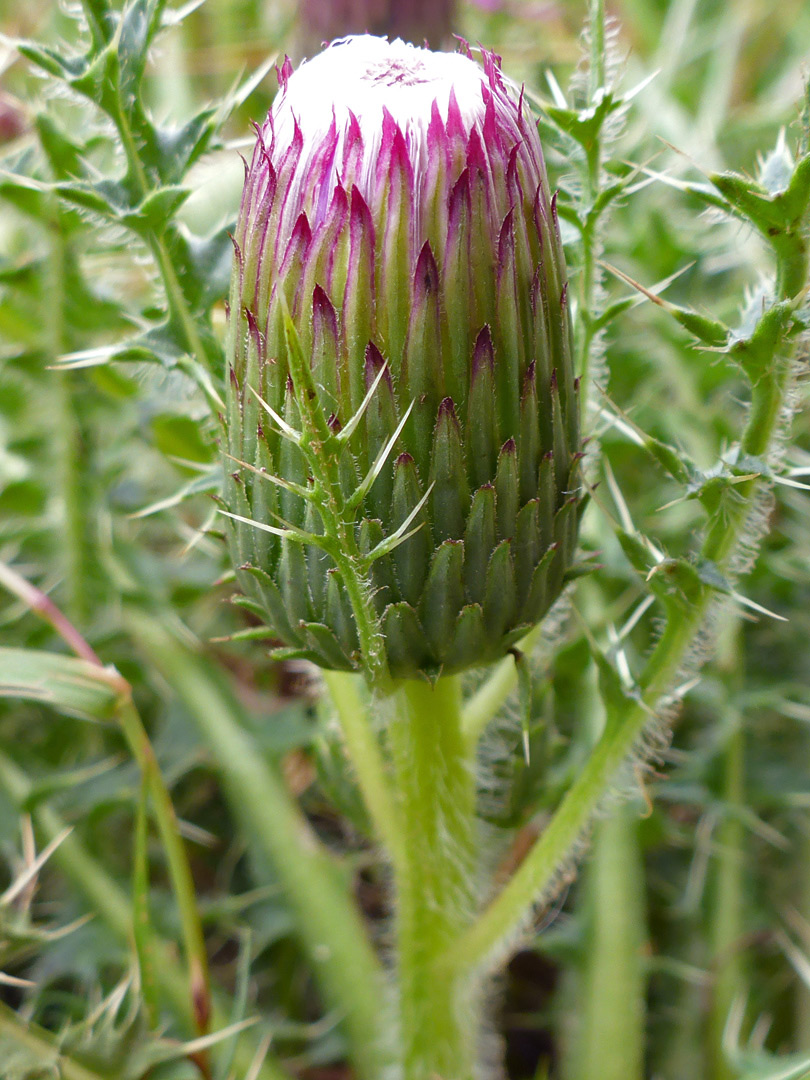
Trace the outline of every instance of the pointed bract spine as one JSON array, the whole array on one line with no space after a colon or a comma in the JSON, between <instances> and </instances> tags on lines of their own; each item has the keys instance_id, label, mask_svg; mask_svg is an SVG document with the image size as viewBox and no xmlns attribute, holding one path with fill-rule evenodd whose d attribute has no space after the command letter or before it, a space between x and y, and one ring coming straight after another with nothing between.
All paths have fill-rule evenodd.
<instances>
[{"instance_id":1,"label":"pointed bract spine","mask_svg":"<svg viewBox=\"0 0 810 1080\"><path fill-rule=\"evenodd\" d=\"M463 573L463 542L455 540L446 540L435 550L420 607L420 617L433 655L441 664L446 658L448 648L452 640L456 619L464 604Z\"/></svg>"},{"instance_id":2,"label":"pointed bract spine","mask_svg":"<svg viewBox=\"0 0 810 1080\"><path fill-rule=\"evenodd\" d=\"M429 242L425 241L418 258L413 278L413 293L405 353L402 363L400 405L404 395L415 404L409 423L408 435L411 451L422 476L428 476L434 426L439 403L445 395L445 380L443 371L437 371L436 358L441 355L442 341L440 327L439 286L439 273Z\"/></svg>"},{"instance_id":3,"label":"pointed bract spine","mask_svg":"<svg viewBox=\"0 0 810 1080\"><path fill-rule=\"evenodd\" d=\"M475 493L465 532L465 586L468 599L475 603L483 603L485 593L487 565L496 543L497 530L496 515L496 500L494 484L486 484Z\"/></svg>"},{"instance_id":4,"label":"pointed bract spine","mask_svg":"<svg viewBox=\"0 0 810 1080\"><path fill-rule=\"evenodd\" d=\"M470 376L467 430L465 442L468 474L471 484L475 488L494 479L499 446L495 386L495 361L490 328L488 324L479 332L474 348Z\"/></svg>"},{"instance_id":5,"label":"pointed bract spine","mask_svg":"<svg viewBox=\"0 0 810 1080\"><path fill-rule=\"evenodd\" d=\"M431 519L434 539L437 544L449 539L461 539L464 534L464 527L469 508L470 498L462 442L462 435L452 399L447 396L440 404L434 436L431 463L431 481L433 488L431 499Z\"/></svg>"},{"instance_id":6,"label":"pointed bract spine","mask_svg":"<svg viewBox=\"0 0 810 1080\"><path fill-rule=\"evenodd\" d=\"M408 539L396 547L392 554L403 599L414 605L418 604L427 574L431 548L430 528L426 511L423 508L414 525L423 526ZM392 527L397 528L409 517L421 500L421 491L414 460L410 454L402 453L395 462L392 502Z\"/></svg>"}]
</instances>

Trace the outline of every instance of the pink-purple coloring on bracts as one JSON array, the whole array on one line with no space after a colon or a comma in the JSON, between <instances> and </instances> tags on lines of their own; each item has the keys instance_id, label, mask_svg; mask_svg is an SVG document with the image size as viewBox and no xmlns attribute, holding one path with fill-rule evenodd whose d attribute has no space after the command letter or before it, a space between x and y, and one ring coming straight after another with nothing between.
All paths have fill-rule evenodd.
<instances>
[{"instance_id":1,"label":"pink-purple coloring on bracts","mask_svg":"<svg viewBox=\"0 0 810 1080\"><path fill-rule=\"evenodd\" d=\"M261 482L251 469L233 472L233 460L306 484L304 457L268 421L257 396L292 427L298 411L290 380L284 322L288 310L314 377L320 407L335 431L347 423L384 367L372 400L342 465L348 491L366 472L410 408L389 460L362 501L356 524L359 545L373 546L396 530L420 503L417 532L372 566L374 600L393 675L457 670L497 658L543 616L562 588L576 542L580 443L565 265L556 212L536 127L520 90L507 80L494 53L439 53L363 35L340 40L293 72L288 60L279 73L281 92L257 136L235 237L236 258L230 308L228 449L230 465L227 499L231 512L253 520L272 514L315 532L321 527L303 498ZM352 668L359 664L356 628L341 577L325 552L242 525L230 528L241 586L285 645L327 667Z\"/></svg>"}]
</instances>

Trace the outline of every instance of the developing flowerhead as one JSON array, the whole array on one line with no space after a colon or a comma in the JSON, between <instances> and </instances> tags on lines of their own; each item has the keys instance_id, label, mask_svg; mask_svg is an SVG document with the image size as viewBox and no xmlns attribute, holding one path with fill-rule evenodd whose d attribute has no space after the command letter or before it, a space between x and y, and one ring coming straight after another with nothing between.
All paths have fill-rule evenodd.
<instances>
[{"instance_id":1,"label":"developing flowerhead","mask_svg":"<svg viewBox=\"0 0 810 1080\"><path fill-rule=\"evenodd\" d=\"M316 404L335 433L352 426L338 462L343 502L354 503L349 542L359 553L386 552L366 567L391 675L408 678L422 671L455 671L498 658L543 615L558 596L577 541L578 391L573 372L566 276L554 200L550 195L537 131L524 102L501 73L498 58L484 51L479 67L468 49L450 55L363 35L338 41L294 72L284 63L279 96L259 133L246 181L235 241L236 258L230 306L227 439L230 511L252 522L324 535L331 527L304 490L314 482L306 457L283 427L299 428L302 403L291 378L289 319L311 374ZM339 565L322 546L232 520L231 543L240 583L276 636L300 654L330 668L357 668L361 651L352 599ZM373 387L360 424L349 425ZM286 487L273 486L261 472L281 478Z\"/></svg>"}]
</instances>

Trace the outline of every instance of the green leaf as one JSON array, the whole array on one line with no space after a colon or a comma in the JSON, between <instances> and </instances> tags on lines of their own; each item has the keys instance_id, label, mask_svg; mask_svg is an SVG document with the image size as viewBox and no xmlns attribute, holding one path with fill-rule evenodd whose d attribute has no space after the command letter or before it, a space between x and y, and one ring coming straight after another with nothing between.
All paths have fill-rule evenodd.
<instances>
[{"instance_id":1,"label":"green leaf","mask_svg":"<svg viewBox=\"0 0 810 1080\"><path fill-rule=\"evenodd\" d=\"M26 215L39 220L49 220L52 216L51 198L47 190L39 183L27 177L10 172L0 172L0 196Z\"/></svg>"},{"instance_id":2,"label":"green leaf","mask_svg":"<svg viewBox=\"0 0 810 1080\"><path fill-rule=\"evenodd\" d=\"M121 88L124 93L138 93L146 61L149 46L159 26L159 19L155 20L155 9L164 6L151 0L133 0L125 8L120 20L117 55L121 73Z\"/></svg>"},{"instance_id":3,"label":"green leaf","mask_svg":"<svg viewBox=\"0 0 810 1080\"><path fill-rule=\"evenodd\" d=\"M150 423L156 447L167 456L198 462L207 462L211 460L214 451L212 446L202 436L199 422L189 417L167 413L154 416Z\"/></svg>"},{"instance_id":4,"label":"green leaf","mask_svg":"<svg viewBox=\"0 0 810 1080\"><path fill-rule=\"evenodd\" d=\"M168 368L175 368L186 354L185 343L174 324L167 319L161 323L134 337L117 344L90 349L66 355L59 360L62 367L69 368L92 367L116 361L124 361L158 363Z\"/></svg>"},{"instance_id":5,"label":"green leaf","mask_svg":"<svg viewBox=\"0 0 810 1080\"><path fill-rule=\"evenodd\" d=\"M692 484L698 481L700 475L694 465L685 453L646 433L644 437L645 447L664 469L677 481L683 484Z\"/></svg>"},{"instance_id":6,"label":"green leaf","mask_svg":"<svg viewBox=\"0 0 810 1080\"><path fill-rule=\"evenodd\" d=\"M20 480L6 484L0 491L0 517L16 515L27 517L34 517L43 513L47 502L47 493L40 483L33 480Z\"/></svg>"},{"instance_id":7,"label":"green leaf","mask_svg":"<svg viewBox=\"0 0 810 1080\"><path fill-rule=\"evenodd\" d=\"M187 253L186 280L194 282L196 302L199 308L206 310L227 295L230 280L233 257L233 249L231 238L233 223L229 223L208 237L202 238L191 235L186 238L185 244Z\"/></svg>"},{"instance_id":8,"label":"green leaf","mask_svg":"<svg viewBox=\"0 0 810 1080\"><path fill-rule=\"evenodd\" d=\"M87 68L84 58L78 56L72 57L63 55L54 49L43 46L36 42L22 41L16 43L18 52L24 57L49 74L61 80L71 82L75 79L80 78Z\"/></svg>"},{"instance_id":9,"label":"green leaf","mask_svg":"<svg viewBox=\"0 0 810 1080\"><path fill-rule=\"evenodd\" d=\"M626 558L637 572L645 576L655 564L648 546L637 532L632 534L618 527L615 532Z\"/></svg>"},{"instance_id":10,"label":"green leaf","mask_svg":"<svg viewBox=\"0 0 810 1080\"><path fill-rule=\"evenodd\" d=\"M785 188L772 192L756 181L731 173L715 174L710 177L713 184L728 200L730 204L760 230L765 236L772 238L778 233L790 232L799 225L806 214L810 200L810 155L801 159L796 165Z\"/></svg>"},{"instance_id":11,"label":"green leaf","mask_svg":"<svg viewBox=\"0 0 810 1080\"><path fill-rule=\"evenodd\" d=\"M53 184L52 188L63 200L111 219L117 219L128 209L126 191L121 185L103 184L93 184L81 181L64 181Z\"/></svg>"},{"instance_id":12,"label":"green leaf","mask_svg":"<svg viewBox=\"0 0 810 1080\"><path fill-rule=\"evenodd\" d=\"M154 164L164 184L178 183L190 167L208 148L217 127L217 110L213 107L206 107L181 127L173 129L155 129L154 134L155 159Z\"/></svg>"},{"instance_id":13,"label":"green leaf","mask_svg":"<svg viewBox=\"0 0 810 1080\"><path fill-rule=\"evenodd\" d=\"M166 230L167 226L179 208L191 193L189 189L174 185L159 188L151 192L138 206L127 212L120 215L121 222L145 239L151 233L161 236Z\"/></svg>"},{"instance_id":14,"label":"green leaf","mask_svg":"<svg viewBox=\"0 0 810 1080\"><path fill-rule=\"evenodd\" d=\"M84 176L86 172L83 159L86 148L73 141L49 113L41 112L36 117L35 124L40 142L53 172L60 179Z\"/></svg>"},{"instance_id":15,"label":"green leaf","mask_svg":"<svg viewBox=\"0 0 810 1080\"><path fill-rule=\"evenodd\" d=\"M624 107L624 101L607 90L595 106L581 111L561 108L551 104L546 105L545 112L561 130L574 139L588 152L597 139L607 117Z\"/></svg>"},{"instance_id":16,"label":"green leaf","mask_svg":"<svg viewBox=\"0 0 810 1080\"><path fill-rule=\"evenodd\" d=\"M726 199L731 207L754 224L761 231L767 233L770 228L781 229L784 224L784 216L766 190L754 180L733 173L711 174L710 179L715 187Z\"/></svg>"},{"instance_id":17,"label":"green leaf","mask_svg":"<svg viewBox=\"0 0 810 1080\"><path fill-rule=\"evenodd\" d=\"M102 668L79 659L41 651L0 647L0 697L11 697L47 703L59 711L85 718L106 721L114 718L125 683L113 668Z\"/></svg>"},{"instance_id":18,"label":"green leaf","mask_svg":"<svg viewBox=\"0 0 810 1080\"><path fill-rule=\"evenodd\" d=\"M118 119L120 107L120 68L117 49L114 41L110 41L106 47L91 60L89 64L85 64L81 73L69 79L70 85L77 91L87 97L114 119Z\"/></svg>"},{"instance_id":19,"label":"green leaf","mask_svg":"<svg viewBox=\"0 0 810 1080\"><path fill-rule=\"evenodd\" d=\"M81 0L84 12L91 34L94 43L97 47L109 41L115 31L116 17L109 0Z\"/></svg>"}]
</instances>

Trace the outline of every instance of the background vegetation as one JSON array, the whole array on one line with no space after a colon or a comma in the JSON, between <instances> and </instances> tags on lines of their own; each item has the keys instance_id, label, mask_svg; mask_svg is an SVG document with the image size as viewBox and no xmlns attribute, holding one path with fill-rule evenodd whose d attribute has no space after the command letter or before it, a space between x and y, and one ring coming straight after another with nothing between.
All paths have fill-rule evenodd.
<instances>
[{"instance_id":1,"label":"background vegetation","mask_svg":"<svg viewBox=\"0 0 810 1080\"><path fill-rule=\"evenodd\" d=\"M101 658L126 679L136 709L124 716L74 669L37 672L42 699L0 703L0 1075L4 1080L217 1077L279 1079L281 1069L323 1080L346 1073L339 1016L324 1011L261 834L223 768L222 747L236 740L294 795L354 886L382 941L388 912L385 883L335 728L307 669L269 664L232 592L211 494L219 487L215 414L221 385L220 340L242 170L236 150L250 144L249 119L263 117L277 85L270 64L304 48L294 6L277 0L212 0L181 12L139 69L151 5L132 4L117 98L104 102L101 70L61 67L53 52L18 54L12 39L27 38L66 56L105 36L104 3L88 2L90 30L81 30L72 4L2 2L0 215L0 560L51 597ZM511 1078L797 1078L810 1075L810 506L806 490L780 483L767 510L768 538L743 593L778 619L738 602L723 611L716 649L699 684L686 688L670 747L661 739L654 774L628 769L623 799L598 823L583 870L538 922L499 988L494 1028L504 1039ZM810 35L810 9L803 1L625 0L613 5L615 78L627 89L657 74L631 101L609 152L613 176L633 174L603 236L605 262L668 298L735 325L743 292L753 295L769 264L761 240L678 185L701 180L700 170L780 168L783 141L796 145ZM631 421L709 468L739 428L745 384L726 356L695 347L693 337L614 275L606 274L601 307L629 300L605 331L592 419L605 456L582 534L600 569L579 581L558 636L537 662L528 766L516 716L488 740L487 805L493 831L520 826L505 869L577 772L600 716L592 640L630 667L648 651L654 627L643 583L624 555L610 522L627 519L673 556L682 553L699 521L698 507L633 443ZM548 102L577 73L585 11L579 3L483 2L458 5L456 29L502 54L506 71ZM15 578L0 603L0 645L66 652L50 622L34 612ZM810 470L810 426L802 381L783 473L799 485ZM193 879L193 899L152 760L152 750L176 812ZM569 163L550 149L551 174L575 198ZM210 1008L216 1035L210 1052L204 1032ZM15 654L16 678L26 682L25 660Z\"/></svg>"}]
</instances>

